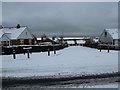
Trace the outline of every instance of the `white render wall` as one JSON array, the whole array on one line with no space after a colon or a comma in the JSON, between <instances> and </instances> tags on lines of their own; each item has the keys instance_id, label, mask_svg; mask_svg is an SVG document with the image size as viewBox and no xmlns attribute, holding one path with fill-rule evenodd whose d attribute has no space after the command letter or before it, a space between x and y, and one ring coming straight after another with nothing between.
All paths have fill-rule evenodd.
<instances>
[{"instance_id":1,"label":"white render wall","mask_svg":"<svg viewBox=\"0 0 120 90\"><path fill-rule=\"evenodd\" d=\"M107 32L107 36L105 38L105 33L106 31L104 30L99 39L100 42L101 40L101 43L113 43L113 39L109 33Z\"/></svg>"}]
</instances>

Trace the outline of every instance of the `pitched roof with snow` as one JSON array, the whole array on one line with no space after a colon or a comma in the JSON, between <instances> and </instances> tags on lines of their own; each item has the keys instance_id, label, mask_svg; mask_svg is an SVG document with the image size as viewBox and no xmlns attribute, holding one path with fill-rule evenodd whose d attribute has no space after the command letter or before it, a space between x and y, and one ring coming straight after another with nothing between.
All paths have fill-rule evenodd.
<instances>
[{"instance_id":1,"label":"pitched roof with snow","mask_svg":"<svg viewBox=\"0 0 120 90\"><path fill-rule=\"evenodd\" d=\"M0 30L0 38L1 38L3 34L4 34L2 30Z\"/></svg>"},{"instance_id":2,"label":"pitched roof with snow","mask_svg":"<svg viewBox=\"0 0 120 90\"><path fill-rule=\"evenodd\" d=\"M118 29L105 29L112 37L114 39L118 39Z\"/></svg>"},{"instance_id":3,"label":"pitched roof with snow","mask_svg":"<svg viewBox=\"0 0 120 90\"><path fill-rule=\"evenodd\" d=\"M16 29L18 28L2 28L0 32L2 32L0 36L4 34L5 33L10 33L11 35L11 39L17 39L19 36L27 27L19 27L21 28Z\"/></svg>"}]
</instances>

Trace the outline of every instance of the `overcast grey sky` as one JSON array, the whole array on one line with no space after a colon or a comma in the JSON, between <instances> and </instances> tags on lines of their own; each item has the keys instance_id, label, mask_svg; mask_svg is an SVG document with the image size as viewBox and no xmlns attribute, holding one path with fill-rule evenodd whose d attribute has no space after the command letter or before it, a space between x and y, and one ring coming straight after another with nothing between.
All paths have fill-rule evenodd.
<instances>
[{"instance_id":1,"label":"overcast grey sky","mask_svg":"<svg viewBox=\"0 0 120 90\"><path fill-rule=\"evenodd\" d=\"M52 35L61 35L63 34L64 36L69 35L75 36L88 35L98 35L106 28L117 28L118 24L118 3L116 2L74 2L76 3L70 2L46 2L34 2L36 3L30 2L8 2L4 2L2 8L2 13L3 25L6 26L16 26L16 24L26 25L28 26L30 31L37 36L39 36L43 34Z\"/></svg>"}]
</instances>

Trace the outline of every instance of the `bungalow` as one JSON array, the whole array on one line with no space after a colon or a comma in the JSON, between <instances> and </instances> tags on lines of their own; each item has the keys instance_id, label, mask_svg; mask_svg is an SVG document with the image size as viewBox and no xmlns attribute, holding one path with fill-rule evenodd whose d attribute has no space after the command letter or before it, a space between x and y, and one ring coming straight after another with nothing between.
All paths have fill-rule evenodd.
<instances>
[{"instance_id":1,"label":"bungalow","mask_svg":"<svg viewBox=\"0 0 120 90\"><path fill-rule=\"evenodd\" d=\"M37 38L37 43L40 44L40 43L43 44L44 42L44 44L50 43L54 44L58 44L60 43L56 41L58 40L53 40L53 38L50 38L44 34L44 35L41 36L41 38ZM48 43L46 43L46 42L47 42Z\"/></svg>"},{"instance_id":2,"label":"bungalow","mask_svg":"<svg viewBox=\"0 0 120 90\"><path fill-rule=\"evenodd\" d=\"M33 35L29 32L27 27L25 26L21 26L17 27L4 27L0 29L1 35L0 40L0 44L4 46L9 45L33 45L35 41Z\"/></svg>"},{"instance_id":3,"label":"bungalow","mask_svg":"<svg viewBox=\"0 0 120 90\"><path fill-rule=\"evenodd\" d=\"M118 29L105 29L102 33L99 38L99 42L102 44L107 44L111 45L118 46L118 44L120 41L119 37L118 36Z\"/></svg>"}]
</instances>

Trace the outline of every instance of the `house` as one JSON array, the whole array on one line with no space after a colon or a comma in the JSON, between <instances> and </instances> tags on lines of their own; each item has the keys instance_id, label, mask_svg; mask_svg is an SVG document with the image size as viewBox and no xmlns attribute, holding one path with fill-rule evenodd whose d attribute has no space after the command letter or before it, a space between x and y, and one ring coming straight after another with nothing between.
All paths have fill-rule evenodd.
<instances>
[{"instance_id":1,"label":"house","mask_svg":"<svg viewBox=\"0 0 120 90\"><path fill-rule=\"evenodd\" d=\"M35 41L35 40L32 34L29 32L27 27L26 26L22 26L18 25L17 27L4 27L0 29L1 34L0 37L1 35L0 40L0 44L4 46L11 45L33 45Z\"/></svg>"},{"instance_id":2,"label":"house","mask_svg":"<svg viewBox=\"0 0 120 90\"><path fill-rule=\"evenodd\" d=\"M56 41L58 40L53 40L53 38L50 38L44 34L44 35L41 36L41 38L37 38L37 43L40 44L44 44L42 43L47 44L49 43L54 44L58 44L60 43Z\"/></svg>"},{"instance_id":3,"label":"house","mask_svg":"<svg viewBox=\"0 0 120 90\"><path fill-rule=\"evenodd\" d=\"M102 44L107 44L111 45L118 46L118 44L120 41L119 37L118 36L118 29L105 29L102 33L99 38L99 42Z\"/></svg>"}]
</instances>

